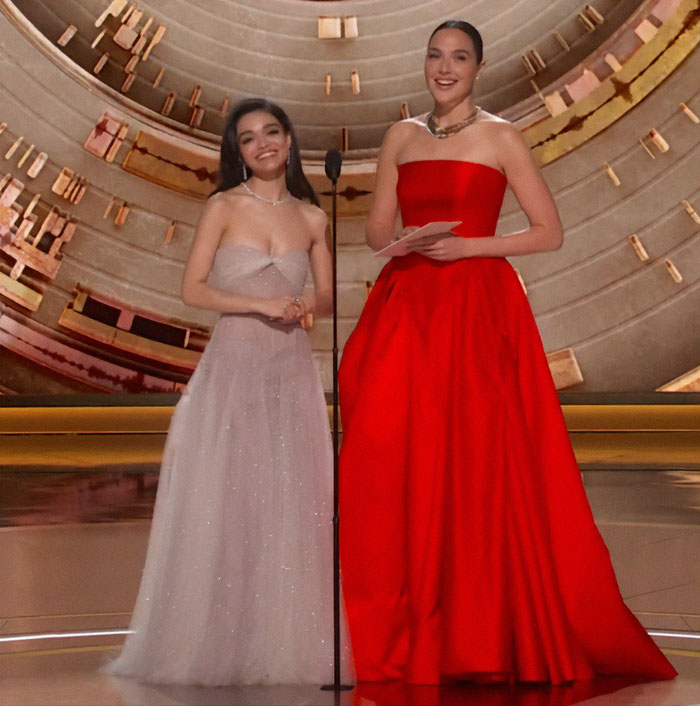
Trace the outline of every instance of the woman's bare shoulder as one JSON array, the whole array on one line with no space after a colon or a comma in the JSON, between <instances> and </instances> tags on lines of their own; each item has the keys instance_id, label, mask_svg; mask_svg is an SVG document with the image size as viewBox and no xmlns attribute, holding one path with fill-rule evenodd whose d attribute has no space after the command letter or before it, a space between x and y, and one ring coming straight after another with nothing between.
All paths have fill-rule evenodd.
<instances>
[{"instance_id":1,"label":"woman's bare shoulder","mask_svg":"<svg viewBox=\"0 0 700 706\"><path fill-rule=\"evenodd\" d=\"M422 114L403 119L395 123L392 127L396 127L398 129L415 131L416 130L425 130L430 113L427 112Z\"/></svg>"},{"instance_id":2,"label":"woman's bare shoulder","mask_svg":"<svg viewBox=\"0 0 700 706\"><path fill-rule=\"evenodd\" d=\"M324 222L327 220L327 216L324 210L318 206L306 200L297 199L296 202L301 212L306 218L319 222Z\"/></svg>"},{"instance_id":3,"label":"woman's bare shoulder","mask_svg":"<svg viewBox=\"0 0 700 706\"><path fill-rule=\"evenodd\" d=\"M411 139L415 134L425 130L425 122L428 114L426 114L401 120L392 124L385 134L383 146L392 146L396 147L401 145L406 141Z\"/></svg>"},{"instance_id":4,"label":"woman's bare shoulder","mask_svg":"<svg viewBox=\"0 0 700 706\"><path fill-rule=\"evenodd\" d=\"M477 125L481 126L492 131L497 132L517 131L517 128L509 121L497 115L481 110L477 120Z\"/></svg>"},{"instance_id":5,"label":"woman's bare shoulder","mask_svg":"<svg viewBox=\"0 0 700 706\"><path fill-rule=\"evenodd\" d=\"M328 223L328 219L327 215L323 209L307 201L303 200L295 199L298 211L301 217L307 225L311 232L315 234L324 234Z\"/></svg>"},{"instance_id":6,"label":"woman's bare shoulder","mask_svg":"<svg viewBox=\"0 0 700 706\"><path fill-rule=\"evenodd\" d=\"M505 148L512 147L518 149L522 148L526 143L521 131L513 123L498 116L482 111L478 123L479 129L483 131L485 137L501 148Z\"/></svg>"},{"instance_id":7,"label":"woman's bare shoulder","mask_svg":"<svg viewBox=\"0 0 700 706\"><path fill-rule=\"evenodd\" d=\"M222 213L234 211L239 208L241 204L245 202L246 196L241 190L240 185L226 190L217 192L209 197L206 203L205 210L209 212L217 212Z\"/></svg>"}]
</instances>

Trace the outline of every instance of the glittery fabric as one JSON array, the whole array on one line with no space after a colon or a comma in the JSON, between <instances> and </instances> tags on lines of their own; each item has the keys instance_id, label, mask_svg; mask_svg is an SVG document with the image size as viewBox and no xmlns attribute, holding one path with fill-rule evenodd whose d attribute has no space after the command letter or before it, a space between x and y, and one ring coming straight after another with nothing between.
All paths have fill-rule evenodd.
<instances>
[{"instance_id":1,"label":"glittery fabric","mask_svg":"<svg viewBox=\"0 0 700 706\"><path fill-rule=\"evenodd\" d=\"M146 563L129 635L121 654L106 670L152 682L214 685L247 684L324 683L332 680L333 637L332 592L332 457L328 421L321 385L306 333L299 326L274 323L259 315L221 315L199 364L173 416L164 453ZM275 297L301 294L309 266L305 251L290 251L277 257L240 245L222 247L216 254L209 281L216 287L251 296ZM351 678L349 648L343 638L344 677Z\"/></svg>"}]
</instances>

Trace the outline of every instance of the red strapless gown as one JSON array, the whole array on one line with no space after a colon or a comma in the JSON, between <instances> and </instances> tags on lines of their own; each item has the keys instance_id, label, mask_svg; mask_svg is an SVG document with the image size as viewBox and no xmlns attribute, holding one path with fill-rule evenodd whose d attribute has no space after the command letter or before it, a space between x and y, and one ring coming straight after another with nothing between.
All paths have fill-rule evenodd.
<instances>
[{"instance_id":1,"label":"red strapless gown","mask_svg":"<svg viewBox=\"0 0 700 706\"><path fill-rule=\"evenodd\" d=\"M421 685L493 675L502 680L561 683L601 675L637 675L654 679L672 678L677 674L621 599L607 550L593 520L532 311L512 266L503 258L472 258L444 264L414 253L390 261L381 272L344 351L339 377L344 437L340 462L341 551L345 598L358 681L404 680ZM507 179L492 167L463 161L431 160L400 165L397 191L404 224L420 226L430 221L463 221L456 231L462 237L494 235Z\"/></svg>"}]
</instances>

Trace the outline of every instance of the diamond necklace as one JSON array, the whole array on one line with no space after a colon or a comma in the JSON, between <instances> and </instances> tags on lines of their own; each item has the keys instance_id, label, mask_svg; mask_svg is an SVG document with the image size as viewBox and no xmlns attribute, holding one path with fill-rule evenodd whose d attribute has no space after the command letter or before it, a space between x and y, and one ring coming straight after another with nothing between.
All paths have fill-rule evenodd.
<instances>
[{"instance_id":1,"label":"diamond necklace","mask_svg":"<svg viewBox=\"0 0 700 706\"><path fill-rule=\"evenodd\" d=\"M440 139L444 139L454 135L475 122L481 110L480 106L476 106L474 112L462 121L452 125L444 127L439 127L434 120L433 113L429 113L426 123L426 127L431 135Z\"/></svg>"},{"instance_id":2,"label":"diamond necklace","mask_svg":"<svg viewBox=\"0 0 700 706\"><path fill-rule=\"evenodd\" d=\"M277 206L291 199L291 195L288 190L281 199L275 200L266 198L256 193L249 188L246 182L240 182L249 195L264 202L272 205Z\"/></svg>"}]
</instances>

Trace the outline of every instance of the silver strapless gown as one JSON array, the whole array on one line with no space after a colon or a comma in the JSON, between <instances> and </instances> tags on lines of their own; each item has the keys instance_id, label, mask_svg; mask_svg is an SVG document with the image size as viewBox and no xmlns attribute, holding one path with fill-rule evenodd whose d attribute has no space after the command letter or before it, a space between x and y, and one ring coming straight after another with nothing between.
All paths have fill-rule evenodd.
<instances>
[{"instance_id":1,"label":"silver strapless gown","mask_svg":"<svg viewBox=\"0 0 700 706\"><path fill-rule=\"evenodd\" d=\"M144 573L127 640L120 656L105 668L108 672L154 682L213 685L250 684L322 683L332 680L332 452L324 397L306 333L297 325L283 325L254 314L220 316L200 363L175 410L166 443ZM209 279L213 286L241 294L265 297L297 296L302 292L309 265L305 251L290 251L274 258L246 246L230 245L218 250ZM349 647L343 638L344 675L351 679Z\"/></svg>"}]
</instances>

